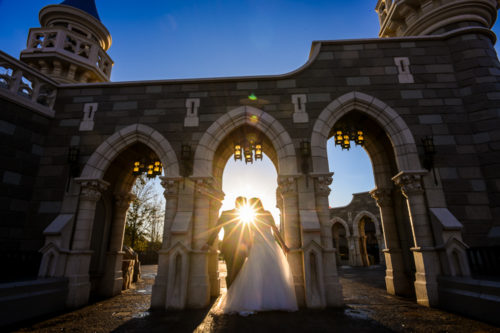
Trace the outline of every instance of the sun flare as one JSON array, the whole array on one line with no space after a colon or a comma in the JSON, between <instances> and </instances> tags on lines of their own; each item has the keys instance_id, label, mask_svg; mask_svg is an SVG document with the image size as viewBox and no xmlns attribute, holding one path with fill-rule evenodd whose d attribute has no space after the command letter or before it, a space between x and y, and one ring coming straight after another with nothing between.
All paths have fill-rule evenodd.
<instances>
[{"instance_id":1,"label":"sun flare","mask_svg":"<svg viewBox=\"0 0 500 333\"><path fill-rule=\"evenodd\" d=\"M243 207L239 208L239 216L241 221L246 224L252 223L255 217L255 211L252 207L248 205L244 205Z\"/></svg>"}]
</instances>

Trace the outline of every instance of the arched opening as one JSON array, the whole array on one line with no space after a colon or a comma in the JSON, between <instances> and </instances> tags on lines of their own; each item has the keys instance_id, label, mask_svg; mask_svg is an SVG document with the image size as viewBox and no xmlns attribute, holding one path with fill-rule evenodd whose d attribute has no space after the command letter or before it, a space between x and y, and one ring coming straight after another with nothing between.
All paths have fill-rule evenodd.
<instances>
[{"instance_id":1,"label":"arched opening","mask_svg":"<svg viewBox=\"0 0 500 333\"><path fill-rule=\"evenodd\" d=\"M224 194L224 199L221 203L220 209L217 213L218 217L223 211L233 209L235 205L235 199L239 196L243 196L249 199L255 197L261 199L265 209L270 211L278 228L282 228L281 210L277 208L278 170L277 154L272 142L263 132L250 125L243 125L234 129L221 141L214 154L213 167L214 181ZM243 151L247 145L262 145L262 158L246 164L244 155L240 161L235 158L235 146L240 146ZM210 273L216 276L211 278L211 282L218 280L223 293L227 287L225 279L227 274L226 265L221 254L218 259L217 267L220 271ZM223 237L224 230L220 228L219 239ZM255 151L252 151L252 159L255 155ZM216 264L211 263L209 267Z\"/></svg>"},{"instance_id":2,"label":"arched opening","mask_svg":"<svg viewBox=\"0 0 500 333\"><path fill-rule=\"evenodd\" d=\"M89 276L91 285L90 294L91 298L107 297L118 294L121 290L129 287L130 283L136 279L139 268L137 259L130 250L124 252L124 241L129 204L133 201L136 206L146 205L145 197L131 192L139 176L133 174L134 161L159 161L158 155L144 143L134 142L118 154L110 163L104 174L103 180L110 185L102 193L96 204L91 234L90 249L92 251L89 268ZM133 246L135 251L142 250L141 244L150 240L152 234L146 230L152 226L147 224L155 217L135 208L134 213L137 224L145 224L140 226L136 225L132 236L133 244L128 243ZM149 196L161 197L161 192L155 189L150 191Z\"/></svg>"},{"instance_id":3,"label":"arched opening","mask_svg":"<svg viewBox=\"0 0 500 333\"><path fill-rule=\"evenodd\" d=\"M332 229L333 245L336 250L337 265L347 265L350 263L349 246L349 241L348 230L345 228L348 226L339 222L338 223L334 223Z\"/></svg>"},{"instance_id":4,"label":"arched opening","mask_svg":"<svg viewBox=\"0 0 500 333\"><path fill-rule=\"evenodd\" d=\"M413 137L404 122L396 112L379 100L373 97L362 93L353 92L340 97L331 103L323 111L315 124L311 141L314 146L318 148L313 158L313 164L316 172L325 172L330 171L328 162L327 141L335 136L337 129L350 129L363 131L363 147L370 159L371 163L375 187L370 193L376 201L382 224L381 232L385 238L384 251L387 266L385 274L386 288L389 293L407 296L415 295L415 277L416 267L414 259L417 255L411 249L415 247L415 232L421 231L412 229L409 212L410 201L402 193L395 175L400 175L401 170L421 170ZM354 246L356 262L366 263L369 259L362 260L362 248L365 242L354 241ZM357 225L353 230L353 236L360 237L360 230ZM335 174L331 185L335 188ZM354 213L347 219L354 219ZM333 161L333 163L342 163L342 161ZM350 144L355 145L350 137ZM427 224L425 232L430 228ZM367 233L363 228L362 232Z\"/></svg>"}]
</instances>

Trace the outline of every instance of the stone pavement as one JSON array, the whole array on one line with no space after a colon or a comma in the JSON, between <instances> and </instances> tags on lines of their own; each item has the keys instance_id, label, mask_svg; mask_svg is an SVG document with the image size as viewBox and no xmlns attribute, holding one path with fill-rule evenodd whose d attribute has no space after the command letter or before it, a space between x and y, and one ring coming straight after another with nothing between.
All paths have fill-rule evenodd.
<instances>
[{"instance_id":1,"label":"stone pavement","mask_svg":"<svg viewBox=\"0 0 500 333\"><path fill-rule=\"evenodd\" d=\"M119 296L93 304L78 310L36 322L28 323L16 328L15 332L194 332L371 332L500 332L500 329L483 323L439 310L422 307L411 300L387 295L384 288L384 271L382 267L364 268L354 268L344 267L340 269L341 279L346 306L340 309L310 310L303 310L293 313L269 312L246 317L235 315L216 316L209 313L209 309L172 312L149 312L148 310L153 280L156 272L156 266L143 266L143 282L136 284L135 289L124 292Z\"/></svg>"}]
</instances>

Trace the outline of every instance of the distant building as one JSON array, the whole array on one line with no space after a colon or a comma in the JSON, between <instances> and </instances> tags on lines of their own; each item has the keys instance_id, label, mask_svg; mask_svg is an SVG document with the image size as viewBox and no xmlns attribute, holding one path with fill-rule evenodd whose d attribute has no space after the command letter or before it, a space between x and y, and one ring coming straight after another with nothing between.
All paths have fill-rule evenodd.
<instances>
[{"instance_id":1,"label":"distant building","mask_svg":"<svg viewBox=\"0 0 500 333\"><path fill-rule=\"evenodd\" d=\"M354 193L352 200L348 205L342 207L330 208L330 219L332 222L332 229L333 245L336 250L337 258L337 264L356 266L367 266L384 263L384 256L382 251L384 247L383 233L380 221L379 209L369 192L363 192L361 193Z\"/></svg>"}]
</instances>

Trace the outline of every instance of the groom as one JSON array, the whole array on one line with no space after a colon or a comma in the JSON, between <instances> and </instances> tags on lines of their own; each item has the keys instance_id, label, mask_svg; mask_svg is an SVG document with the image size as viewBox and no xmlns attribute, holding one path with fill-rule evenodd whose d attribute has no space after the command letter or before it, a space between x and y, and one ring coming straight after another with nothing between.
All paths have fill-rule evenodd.
<instances>
[{"instance_id":1,"label":"groom","mask_svg":"<svg viewBox=\"0 0 500 333\"><path fill-rule=\"evenodd\" d=\"M210 235L204 248L208 249L214 242L221 228L224 228L224 237L221 246L221 253L226 263L227 271L226 283L228 289L234 280L239 272L247 256L247 246L249 239L249 232L248 228L244 228L239 216L239 209L246 204L246 198L241 196L236 198L235 203L235 208L231 210L223 211L214 229Z\"/></svg>"}]
</instances>

